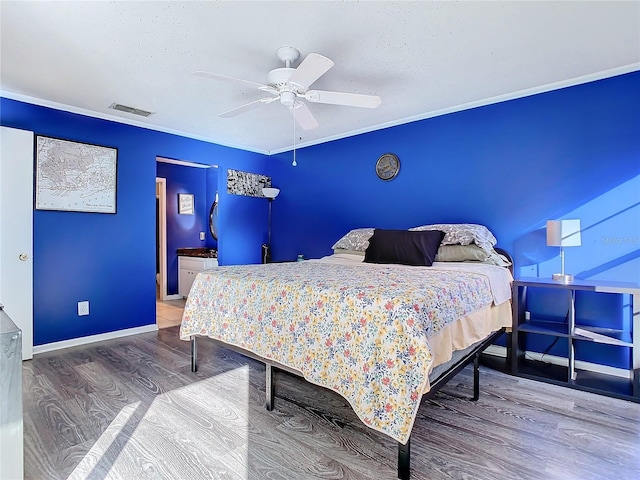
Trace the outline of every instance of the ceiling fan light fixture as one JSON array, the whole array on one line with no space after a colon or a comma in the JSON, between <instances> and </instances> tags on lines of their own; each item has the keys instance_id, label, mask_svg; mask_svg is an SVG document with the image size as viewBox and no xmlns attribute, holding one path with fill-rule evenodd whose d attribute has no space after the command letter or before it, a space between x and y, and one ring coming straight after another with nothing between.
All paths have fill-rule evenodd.
<instances>
[{"instance_id":1,"label":"ceiling fan light fixture","mask_svg":"<svg viewBox=\"0 0 640 480\"><path fill-rule=\"evenodd\" d=\"M288 107L296 108L295 107L295 103L296 96L294 92L285 91L280 93L280 100L282 104Z\"/></svg>"}]
</instances>

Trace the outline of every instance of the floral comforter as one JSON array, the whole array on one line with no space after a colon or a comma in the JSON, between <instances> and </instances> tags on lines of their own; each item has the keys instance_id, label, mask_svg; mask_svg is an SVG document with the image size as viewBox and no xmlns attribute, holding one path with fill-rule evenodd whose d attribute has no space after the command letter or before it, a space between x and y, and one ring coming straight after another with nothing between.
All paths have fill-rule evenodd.
<instances>
[{"instance_id":1,"label":"floral comforter","mask_svg":"<svg viewBox=\"0 0 640 480\"><path fill-rule=\"evenodd\" d=\"M306 261L306 262L220 267L200 273L195 280L185 306L180 333L182 340L189 340L192 335L204 335L245 349L300 371L308 381L332 389L346 398L358 416L366 425L404 443L408 440L422 395L428 384L428 372L432 361L429 338L460 317L491 305L493 301L490 285L486 275L468 272L439 271L428 267L411 267L396 265L346 265Z\"/></svg>"}]
</instances>

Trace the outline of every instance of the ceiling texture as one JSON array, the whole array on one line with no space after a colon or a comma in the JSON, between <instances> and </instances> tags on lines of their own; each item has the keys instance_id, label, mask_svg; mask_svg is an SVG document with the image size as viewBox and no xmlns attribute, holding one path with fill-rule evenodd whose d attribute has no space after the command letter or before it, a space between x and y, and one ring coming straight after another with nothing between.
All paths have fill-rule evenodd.
<instances>
[{"instance_id":1,"label":"ceiling texture","mask_svg":"<svg viewBox=\"0 0 640 480\"><path fill-rule=\"evenodd\" d=\"M328 57L336 64L314 83L310 88L380 96L382 105L375 109L313 103L306 104L320 125L311 131L296 127L295 138L298 148L450 112L640 70L640 1L559 1L343 2L275 1L243 2L154 1L136 2L41 2L1 0L0 92L3 96L267 154L291 150L294 140L294 120L288 108L276 101L229 118L219 118L219 114L266 96L256 85L192 75L199 70L266 84L268 71L284 66L275 53L282 45L298 48L302 57L292 67L312 52ZM113 102L155 113L146 118L108 108Z\"/></svg>"}]
</instances>

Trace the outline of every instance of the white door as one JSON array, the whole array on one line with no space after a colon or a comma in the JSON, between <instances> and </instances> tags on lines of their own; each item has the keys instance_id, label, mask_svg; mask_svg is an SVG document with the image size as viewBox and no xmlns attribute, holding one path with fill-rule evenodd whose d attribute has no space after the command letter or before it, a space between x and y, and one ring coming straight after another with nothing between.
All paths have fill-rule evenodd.
<instances>
[{"instance_id":1,"label":"white door","mask_svg":"<svg viewBox=\"0 0 640 480\"><path fill-rule=\"evenodd\" d=\"M4 127L0 127L0 303L4 305L5 311L22 331L23 343L22 347L23 359L32 359L33 343L33 220L34 138L33 132Z\"/></svg>"}]
</instances>

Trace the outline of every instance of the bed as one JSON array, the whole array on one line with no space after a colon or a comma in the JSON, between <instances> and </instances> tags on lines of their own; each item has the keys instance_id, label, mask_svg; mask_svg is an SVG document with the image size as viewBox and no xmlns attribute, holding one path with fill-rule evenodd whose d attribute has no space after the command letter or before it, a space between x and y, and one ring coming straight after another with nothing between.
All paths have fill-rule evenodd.
<instances>
[{"instance_id":1,"label":"bed","mask_svg":"<svg viewBox=\"0 0 640 480\"><path fill-rule=\"evenodd\" d=\"M398 477L409 479L410 435L421 399L430 396L468 363L474 362L474 400L478 395L478 356L511 322L511 274L509 268L484 261L437 261L447 234L432 228L430 233L394 234L390 240L396 247L407 236L414 244L416 236L434 236L429 247L429 266L403 263L371 262L371 255L379 230L363 229L361 244L338 242L333 246L334 254L320 259L299 262L221 267L198 274L186 302L180 332L181 339L191 341L192 371L197 369L197 336L206 336L266 364L266 408L273 409L273 368L280 369L302 376L310 382L337 392L344 397L364 424L398 441ZM476 235L466 241L476 249L483 240ZM494 238L487 251L497 255ZM417 249L426 255L424 244ZM412 256L416 246L408 245Z\"/></svg>"}]
</instances>

